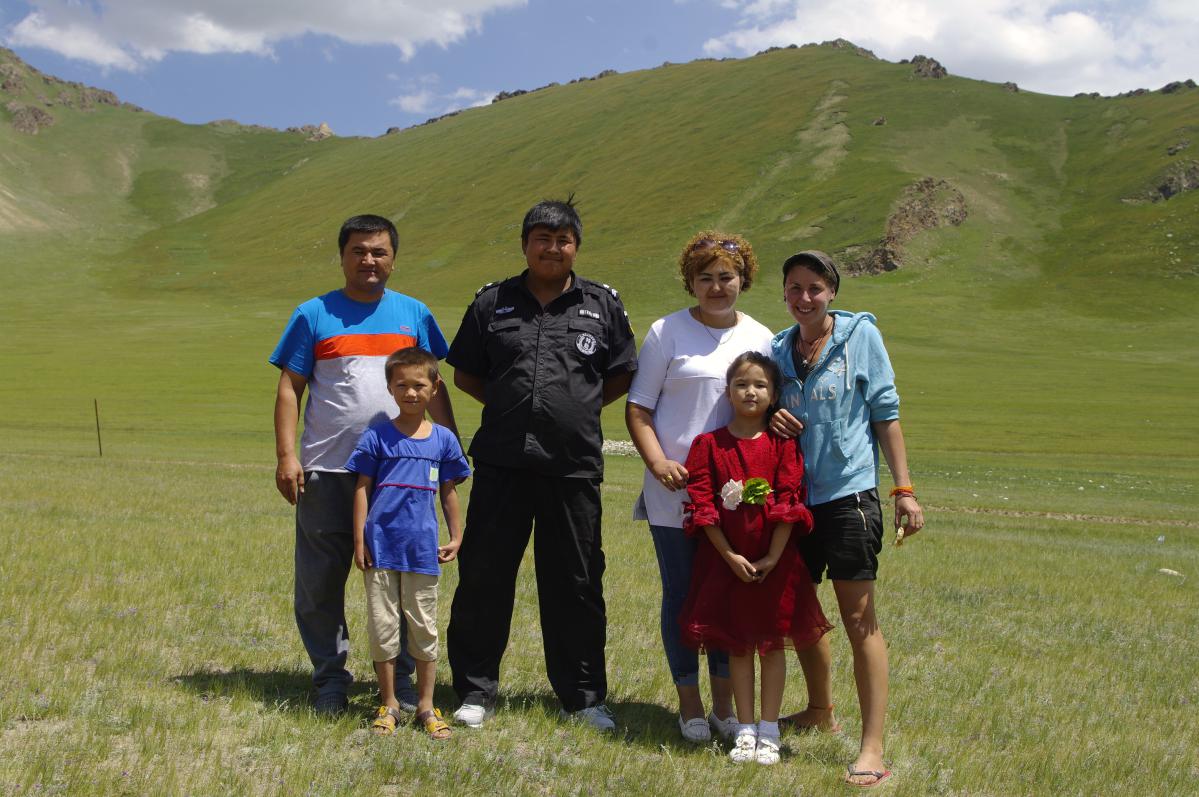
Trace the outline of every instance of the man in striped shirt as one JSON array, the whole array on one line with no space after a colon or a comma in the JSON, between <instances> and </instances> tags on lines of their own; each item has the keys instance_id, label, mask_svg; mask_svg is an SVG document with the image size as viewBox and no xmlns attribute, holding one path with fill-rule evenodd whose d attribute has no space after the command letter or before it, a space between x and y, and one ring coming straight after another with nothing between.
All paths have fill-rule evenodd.
<instances>
[{"instance_id":1,"label":"man in striped shirt","mask_svg":"<svg viewBox=\"0 0 1199 797\"><path fill-rule=\"evenodd\" d=\"M384 361L396 350L417 345L442 360L448 351L446 340L425 304L384 287L394 267L399 235L391 221L378 215L353 216L342 225L338 240L345 287L304 302L293 313L269 362L281 370L274 411L277 462L276 487L287 501L296 506L295 613L300 635L313 665L317 712L338 714L348 706L346 694L352 678L346 667L349 641L344 612L344 590L353 555L352 506L356 476L344 468L359 437L371 423L386 419L395 407L384 378ZM428 408L433 421L458 434L447 389L441 389ZM404 645L397 667L397 693L402 705L414 694L409 681L413 665ZM303 433L297 457L296 440L301 400L307 389Z\"/></svg>"}]
</instances>

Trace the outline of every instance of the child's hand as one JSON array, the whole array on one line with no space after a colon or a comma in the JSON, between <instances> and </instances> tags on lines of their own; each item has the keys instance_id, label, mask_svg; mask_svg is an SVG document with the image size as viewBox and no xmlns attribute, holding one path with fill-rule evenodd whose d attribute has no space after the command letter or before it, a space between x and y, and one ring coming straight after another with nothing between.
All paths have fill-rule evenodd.
<instances>
[{"instance_id":1,"label":"child's hand","mask_svg":"<svg viewBox=\"0 0 1199 797\"><path fill-rule=\"evenodd\" d=\"M756 572L755 581L763 581L766 577L773 569L777 564L777 559L770 556L766 556L752 563L752 566Z\"/></svg>"},{"instance_id":2,"label":"child's hand","mask_svg":"<svg viewBox=\"0 0 1199 797\"><path fill-rule=\"evenodd\" d=\"M447 563L455 560L461 543L461 538L453 539L448 543L438 548L438 563Z\"/></svg>"},{"instance_id":3,"label":"child's hand","mask_svg":"<svg viewBox=\"0 0 1199 797\"><path fill-rule=\"evenodd\" d=\"M360 571L364 571L374 565L370 558L369 552L364 544L355 544L354 561L356 566Z\"/></svg>"},{"instance_id":4,"label":"child's hand","mask_svg":"<svg viewBox=\"0 0 1199 797\"><path fill-rule=\"evenodd\" d=\"M737 577L742 581L746 583L752 583L757 580L757 572L754 565L750 563L747 559L739 554L733 553L726 560Z\"/></svg>"}]
</instances>

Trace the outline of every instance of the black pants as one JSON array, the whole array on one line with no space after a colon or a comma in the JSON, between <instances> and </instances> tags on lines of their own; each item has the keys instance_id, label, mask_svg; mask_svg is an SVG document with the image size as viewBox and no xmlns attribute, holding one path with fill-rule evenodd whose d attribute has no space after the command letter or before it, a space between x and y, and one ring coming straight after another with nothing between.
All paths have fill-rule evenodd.
<instances>
[{"instance_id":1,"label":"black pants","mask_svg":"<svg viewBox=\"0 0 1199 797\"><path fill-rule=\"evenodd\" d=\"M509 638L518 569L534 525L534 553L542 635L548 678L565 711L576 711L602 702L606 696L605 646L606 616L601 582L605 566L600 533L601 508L599 479L544 476L524 470L497 467L477 462L462 545L458 556L459 582L452 605L447 644L455 691L463 702L492 706L498 689L500 663Z\"/></svg>"}]
</instances>

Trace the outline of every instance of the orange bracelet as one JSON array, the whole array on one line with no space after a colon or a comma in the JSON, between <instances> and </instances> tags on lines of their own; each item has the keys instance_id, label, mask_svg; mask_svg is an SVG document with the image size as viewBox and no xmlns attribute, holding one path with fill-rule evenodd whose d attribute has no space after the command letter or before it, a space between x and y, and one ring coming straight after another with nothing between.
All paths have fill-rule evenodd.
<instances>
[{"instance_id":1,"label":"orange bracelet","mask_svg":"<svg viewBox=\"0 0 1199 797\"><path fill-rule=\"evenodd\" d=\"M898 486L893 488L890 492L889 497L894 497L898 495L903 495L915 497L914 488L910 485L905 486Z\"/></svg>"}]
</instances>

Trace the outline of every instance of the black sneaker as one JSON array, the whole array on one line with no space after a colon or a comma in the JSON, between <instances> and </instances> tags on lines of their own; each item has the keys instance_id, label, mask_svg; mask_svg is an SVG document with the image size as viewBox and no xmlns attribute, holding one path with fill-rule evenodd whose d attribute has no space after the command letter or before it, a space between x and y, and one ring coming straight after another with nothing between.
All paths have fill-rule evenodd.
<instances>
[{"instance_id":1,"label":"black sneaker","mask_svg":"<svg viewBox=\"0 0 1199 797\"><path fill-rule=\"evenodd\" d=\"M348 699L344 693L338 692L334 693L319 694L312 708L316 714L328 717L335 717L345 713L348 709Z\"/></svg>"}]
</instances>

